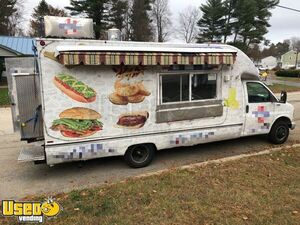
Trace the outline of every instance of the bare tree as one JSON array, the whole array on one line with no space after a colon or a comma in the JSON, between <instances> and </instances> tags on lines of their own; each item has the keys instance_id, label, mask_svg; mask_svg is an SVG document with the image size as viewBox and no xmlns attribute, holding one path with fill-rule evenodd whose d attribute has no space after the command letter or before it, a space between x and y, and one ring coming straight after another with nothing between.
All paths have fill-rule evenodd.
<instances>
[{"instance_id":1,"label":"bare tree","mask_svg":"<svg viewBox=\"0 0 300 225\"><path fill-rule=\"evenodd\" d=\"M177 30L179 38L184 39L186 43L189 43L194 42L198 34L198 30L197 23L200 18L200 12L196 7L192 7L190 6L183 11L179 13L179 26Z\"/></svg>"},{"instance_id":2,"label":"bare tree","mask_svg":"<svg viewBox=\"0 0 300 225\"><path fill-rule=\"evenodd\" d=\"M169 8L169 1L167 0L153 0L152 6L152 10L151 14L156 31L157 39L158 42L162 42L166 41L167 38L170 33L169 31L170 31L169 27L171 26L171 22L170 18L171 14Z\"/></svg>"},{"instance_id":3,"label":"bare tree","mask_svg":"<svg viewBox=\"0 0 300 225\"><path fill-rule=\"evenodd\" d=\"M289 41L291 49L295 50L299 50L300 52L300 38L298 37L293 37L290 39L290 43Z\"/></svg>"},{"instance_id":4,"label":"bare tree","mask_svg":"<svg viewBox=\"0 0 300 225\"><path fill-rule=\"evenodd\" d=\"M291 49L295 51L296 53L295 69L296 68L298 68L298 61L300 50L300 38L298 37L292 37L290 41L291 47Z\"/></svg>"}]
</instances>

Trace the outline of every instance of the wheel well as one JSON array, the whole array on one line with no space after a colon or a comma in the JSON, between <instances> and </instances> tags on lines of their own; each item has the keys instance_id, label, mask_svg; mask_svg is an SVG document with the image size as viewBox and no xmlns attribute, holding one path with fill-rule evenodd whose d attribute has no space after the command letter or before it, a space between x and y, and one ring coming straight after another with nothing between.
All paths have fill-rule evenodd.
<instances>
[{"instance_id":1,"label":"wheel well","mask_svg":"<svg viewBox=\"0 0 300 225\"><path fill-rule=\"evenodd\" d=\"M277 119L276 120L273 124L274 124L279 121L282 121L288 124L288 127L291 128L292 127L292 123L290 119L287 117L281 117Z\"/></svg>"},{"instance_id":2,"label":"wheel well","mask_svg":"<svg viewBox=\"0 0 300 225\"><path fill-rule=\"evenodd\" d=\"M141 145L151 145L156 152L157 150L157 148L155 144L153 143L138 143L140 144L135 144L128 147L127 150L131 147Z\"/></svg>"}]
</instances>

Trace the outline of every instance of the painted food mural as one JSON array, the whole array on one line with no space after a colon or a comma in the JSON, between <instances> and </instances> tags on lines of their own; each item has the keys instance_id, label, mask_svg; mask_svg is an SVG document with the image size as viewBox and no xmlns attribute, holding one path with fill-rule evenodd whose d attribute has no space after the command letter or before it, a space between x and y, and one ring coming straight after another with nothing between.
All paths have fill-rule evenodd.
<instances>
[{"instance_id":1,"label":"painted food mural","mask_svg":"<svg viewBox=\"0 0 300 225\"><path fill-rule=\"evenodd\" d=\"M96 99L96 91L87 85L73 77L73 76L65 74L60 74L56 76L55 77L53 81L57 88L58 88L65 94L74 100L84 103L90 103L95 101Z\"/></svg>"},{"instance_id":2,"label":"painted food mural","mask_svg":"<svg viewBox=\"0 0 300 225\"><path fill-rule=\"evenodd\" d=\"M145 111L143 111L139 112L125 113L119 116L119 119L117 123L118 126L127 128L136 129L143 127L149 117L149 113Z\"/></svg>"},{"instance_id":3,"label":"painted food mural","mask_svg":"<svg viewBox=\"0 0 300 225\"><path fill-rule=\"evenodd\" d=\"M151 94L146 88L143 83L143 79L144 71L138 67L134 68L126 67L121 66L115 70L117 79L115 82L114 87L115 91L109 95L109 101L115 105L126 105L129 103L135 104L143 102L147 96L150 96ZM117 123L118 127L133 129L137 129L142 128L145 124L149 117L149 113L146 111L138 111L132 112L124 113L120 115Z\"/></svg>"},{"instance_id":4,"label":"painted food mural","mask_svg":"<svg viewBox=\"0 0 300 225\"><path fill-rule=\"evenodd\" d=\"M65 110L59 114L59 119L53 121L51 129L55 131L60 131L64 137L75 138L87 137L92 135L102 130L103 124L99 120L102 116L97 112L87 108L75 107Z\"/></svg>"},{"instance_id":5,"label":"painted food mural","mask_svg":"<svg viewBox=\"0 0 300 225\"><path fill-rule=\"evenodd\" d=\"M149 118L149 112L142 109L135 110L131 108L126 111L124 111L120 108L113 110L120 105L128 105L128 103L136 104L141 103L145 100L146 97L151 95L144 85L144 73L141 69L132 67L124 69L123 67L118 67L119 72L116 72L117 79L112 81L111 85L113 86L114 92L109 95L111 88L106 94L107 98L102 102L97 101L97 92L89 86L91 80L82 78L84 76L77 76L66 73L59 73L52 78L51 79L55 87L59 89L63 94L76 101L78 103L70 102L66 103L68 109L62 109L52 119L52 123L49 128L55 133L59 134L68 139L72 139L89 137L96 134L101 134L106 135L106 132L101 132L103 129L103 124L100 120L102 116L99 112L98 105L104 105L112 101L112 110L118 112L116 117L112 114L104 118L108 119L107 124L111 123L112 128L137 129L143 128ZM76 106L81 103L91 103L90 107L81 106L83 107ZM110 121L110 117L114 117Z\"/></svg>"},{"instance_id":6,"label":"painted food mural","mask_svg":"<svg viewBox=\"0 0 300 225\"><path fill-rule=\"evenodd\" d=\"M128 103L132 103L134 104L143 102L147 96L150 96L151 94L145 87L142 80L143 70L137 69L120 69L120 71L115 75L117 75L117 79L115 82L114 87L115 91L111 94L109 95L109 99L113 104L118 105L127 105Z\"/></svg>"}]
</instances>

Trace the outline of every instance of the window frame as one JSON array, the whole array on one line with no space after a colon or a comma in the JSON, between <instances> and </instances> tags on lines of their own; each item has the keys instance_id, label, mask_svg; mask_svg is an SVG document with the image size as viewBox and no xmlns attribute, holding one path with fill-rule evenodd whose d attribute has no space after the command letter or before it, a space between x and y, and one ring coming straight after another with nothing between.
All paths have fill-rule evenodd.
<instances>
[{"instance_id":1,"label":"window frame","mask_svg":"<svg viewBox=\"0 0 300 225\"><path fill-rule=\"evenodd\" d=\"M269 88L269 87L262 82L258 81L248 81L246 82L245 83L245 87L247 92L245 93L247 93L247 97L246 99L248 104L255 104L272 103L279 103L279 100ZM253 102L255 103L249 102L249 98L248 87L248 83L257 83L261 85L269 92L271 100L267 102Z\"/></svg>"},{"instance_id":2,"label":"window frame","mask_svg":"<svg viewBox=\"0 0 300 225\"><path fill-rule=\"evenodd\" d=\"M220 77L220 71L212 70L207 70L203 71L176 71L168 72L158 73L158 101L159 105L167 105L182 104L187 103L185 104L192 103L203 102L215 100L218 100L220 95L219 90L221 84L220 83L221 78ZM166 102L163 102L162 89L162 77L164 76L168 76L171 75L189 75L189 101ZM195 75L202 75L200 74L215 75L216 75L216 96L215 98L207 99L196 100L192 100L192 76Z\"/></svg>"}]
</instances>

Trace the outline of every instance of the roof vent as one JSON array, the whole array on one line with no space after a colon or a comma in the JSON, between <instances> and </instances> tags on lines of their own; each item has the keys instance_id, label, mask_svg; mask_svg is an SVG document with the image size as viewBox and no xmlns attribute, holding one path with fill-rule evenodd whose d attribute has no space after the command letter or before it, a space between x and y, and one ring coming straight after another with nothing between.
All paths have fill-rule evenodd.
<instances>
[{"instance_id":1,"label":"roof vent","mask_svg":"<svg viewBox=\"0 0 300 225\"><path fill-rule=\"evenodd\" d=\"M122 39L121 35L121 31L119 29L113 28L111 29L109 29L108 32L108 40L113 41L121 41Z\"/></svg>"}]
</instances>

